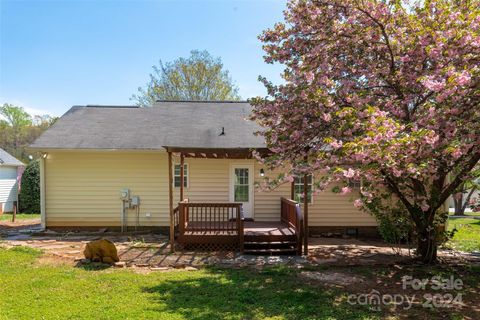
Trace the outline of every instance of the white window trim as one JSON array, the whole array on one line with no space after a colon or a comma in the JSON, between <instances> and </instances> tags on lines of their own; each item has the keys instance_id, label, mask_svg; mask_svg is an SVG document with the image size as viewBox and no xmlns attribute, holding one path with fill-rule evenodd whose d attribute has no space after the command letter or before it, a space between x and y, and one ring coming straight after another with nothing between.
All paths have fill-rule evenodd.
<instances>
[{"instance_id":1,"label":"white window trim","mask_svg":"<svg viewBox=\"0 0 480 320\"><path fill-rule=\"evenodd\" d=\"M187 185L183 187L185 188L183 189L188 189L190 185L190 168L188 163L184 161L184 165L187 169L187 176L186 174ZM180 186L175 186L175 166L179 166L182 164L178 163L175 163L174 161L172 171L173 169L173 179L172 183L174 188L176 189L180 189Z\"/></svg>"},{"instance_id":2,"label":"white window trim","mask_svg":"<svg viewBox=\"0 0 480 320\"><path fill-rule=\"evenodd\" d=\"M229 169L229 202L234 202L234 188L233 184L234 178L234 167L240 167L249 168L249 175L250 183L249 194L251 205L251 217L247 218L254 218L255 216L255 178L255 172L254 174L255 167L254 163L248 162L235 162L230 164Z\"/></svg>"},{"instance_id":3,"label":"white window trim","mask_svg":"<svg viewBox=\"0 0 480 320\"><path fill-rule=\"evenodd\" d=\"M356 180L352 179L349 179L348 182L348 187L349 187L355 190L361 190L363 186L363 179ZM358 181L359 183L358 187L357 187L353 185L352 187L351 182L352 181Z\"/></svg>"},{"instance_id":4,"label":"white window trim","mask_svg":"<svg viewBox=\"0 0 480 320\"><path fill-rule=\"evenodd\" d=\"M312 192L311 196L310 197L310 202L309 200L308 204L313 204L314 202L314 194L313 190L314 180L314 175L312 174L308 174L312 176L311 183L312 184L307 184L311 186ZM295 183L294 181L294 186L300 186L300 184L303 188L303 183ZM303 201L299 204L303 204L304 203ZM296 199L291 199L294 200Z\"/></svg>"}]
</instances>

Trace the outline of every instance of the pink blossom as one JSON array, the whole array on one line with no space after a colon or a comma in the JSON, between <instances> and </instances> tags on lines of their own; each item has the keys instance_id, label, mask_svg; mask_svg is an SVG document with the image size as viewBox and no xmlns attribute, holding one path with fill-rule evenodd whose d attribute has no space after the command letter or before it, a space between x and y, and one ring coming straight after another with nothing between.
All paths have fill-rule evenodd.
<instances>
[{"instance_id":1,"label":"pink blossom","mask_svg":"<svg viewBox=\"0 0 480 320\"><path fill-rule=\"evenodd\" d=\"M392 168L393 175L398 178L399 177L400 177L402 173L401 172L401 171L396 168Z\"/></svg>"},{"instance_id":2,"label":"pink blossom","mask_svg":"<svg viewBox=\"0 0 480 320\"><path fill-rule=\"evenodd\" d=\"M352 190L350 187L346 186L341 189L341 194L347 194L351 192Z\"/></svg>"},{"instance_id":3,"label":"pink blossom","mask_svg":"<svg viewBox=\"0 0 480 320\"><path fill-rule=\"evenodd\" d=\"M462 154L461 150L457 148L458 149L455 149L452 153L453 158L456 159L460 158L460 157Z\"/></svg>"},{"instance_id":4,"label":"pink blossom","mask_svg":"<svg viewBox=\"0 0 480 320\"><path fill-rule=\"evenodd\" d=\"M312 83L314 79L315 76L313 72L307 72L305 75L306 80L310 83Z\"/></svg>"},{"instance_id":5,"label":"pink blossom","mask_svg":"<svg viewBox=\"0 0 480 320\"><path fill-rule=\"evenodd\" d=\"M330 144L332 148L337 149L341 148L343 144L342 141L338 141L336 140L330 143Z\"/></svg>"},{"instance_id":6,"label":"pink blossom","mask_svg":"<svg viewBox=\"0 0 480 320\"><path fill-rule=\"evenodd\" d=\"M439 136L437 135L432 135L434 136L429 135L425 137L425 140L428 144L433 146L439 139Z\"/></svg>"},{"instance_id":7,"label":"pink blossom","mask_svg":"<svg viewBox=\"0 0 480 320\"><path fill-rule=\"evenodd\" d=\"M464 70L457 78L456 80L459 85L463 86L469 83L471 79L471 76L469 72Z\"/></svg>"},{"instance_id":8,"label":"pink blossom","mask_svg":"<svg viewBox=\"0 0 480 320\"><path fill-rule=\"evenodd\" d=\"M297 139L301 137L301 132L299 131L295 131L293 132L291 137L296 140Z\"/></svg>"},{"instance_id":9,"label":"pink blossom","mask_svg":"<svg viewBox=\"0 0 480 320\"><path fill-rule=\"evenodd\" d=\"M431 77L427 77L426 79L422 81L422 84L428 89L435 92L438 92L445 88L446 84L445 80L444 79L440 80L433 80L433 78Z\"/></svg>"},{"instance_id":10,"label":"pink blossom","mask_svg":"<svg viewBox=\"0 0 480 320\"><path fill-rule=\"evenodd\" d=\"M343 175L347 178L353 178L355 175L355 170L354 170L351 168L349 168L349 169L343 172Z\"/></svg>"},{"instance_id":11,"label":"pink blossom","mask_svg":"<svg viewBox=\"0 0 480 320\"><path fill-rule=\"evenodd\" d=\"M430 206L424 201L423 201L420 206L422 210L423 211L425 212L429 210Z\"/></svg>"},{"instance_id":12,"label":"pink blossom","mask_svg":"<svg viewBox=\"0 0 480 320\"><path fill-rule=\"evenodd\" d=\"M363 205L363 203L361 199L356 199L354 202L354 206L357 208L361 208Z\"/></svg>"},{"instance_id":13,"label":"pink blossom","mask_svg":"<svg viewBox=\"0 0 480 320\"><path fill-rule=\"evenodd\" d=\"M331 121L331 115L327 113L324 113L322 117L323 117L324 121L327 122Z\"/></svg>"}]
</instances>

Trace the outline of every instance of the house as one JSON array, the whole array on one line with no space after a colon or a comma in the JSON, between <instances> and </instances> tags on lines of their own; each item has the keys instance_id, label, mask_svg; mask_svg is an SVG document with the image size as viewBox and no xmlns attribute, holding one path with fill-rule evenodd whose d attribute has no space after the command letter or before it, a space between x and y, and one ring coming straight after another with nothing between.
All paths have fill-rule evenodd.
<instances>
[{"instance_id":1,"label":"house","mask_svg":"<svg viewBox=\"0 0 480 320\"><path fill-rule=\"evenodd\" d=\"M4 212L12 212L14 209L14 204L18 202L18 195L19 177L21 177L21 173L23 172L24 164L20 161L8 153L4 150L0 148L0 215Z\"/></svg>"},{"instance_id":2,"label":"house","mask_svg":"<svg viewBox=\"0 0 480 320\"><path fill-rule=\"evenodd\" d=\"M43 226L49 228L78 228L109 227L125 229L142 228L158 228L170 231L172 239L175 234L180 243L202 243L206 245L222 243L238 245L255 240L261 242L289 240L298 251L305 240L304 218L311 232L336 232L358 234L376 233L376 223L373 217L355 208L352 203L354 195L342 195L329 190L317 195L307 195L307 207L292 200L311 188L314 177L300 177L291 184L286 184L268 192L261 192L254 185L266 176L278 174L267 170L252 157L252 150L268 152L263 137L254 134L261 127L248 119L253 108L246 102L197 102L165 101L146 108L127 106L74 106L32 144L31 149L42 152L41 165L41 214Z\"/></svg>"}]
</instances>

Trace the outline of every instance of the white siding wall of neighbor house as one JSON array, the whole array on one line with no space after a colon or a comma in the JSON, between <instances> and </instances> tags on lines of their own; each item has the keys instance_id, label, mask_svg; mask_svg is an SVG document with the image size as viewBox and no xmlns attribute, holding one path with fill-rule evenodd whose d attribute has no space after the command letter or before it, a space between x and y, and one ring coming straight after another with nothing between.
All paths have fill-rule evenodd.
<instances>
[{"instance_id":1,"label":"white siding wall of neighbor house","mask_svg":"<svg viewBox=\"0 0 480 320\"><path fill-rule=\"evenodd\" d=\"M3 212L9 212L13 211L13 202L17 200L17 192L18 188L17 181L17 167L11 166L0 166L0 205L2 205Z\"/></svg>"},{"instance_id":2,"label":"white siding wall of neighbor house","mask_svg":"<svg viewBox=\"0 0 480 320\"><path fill-rule=\"evenodd\" d=\"M121 202L119 198L120 188L130 188L131 194L140 196L140 226L169 226L168 205L168 183L167 156L165 152L79 152L51 152L45 160L45 206L47 227L62 226L120 226ZM184 191L184 196L194 202L229 202L230 170L232 164L255 164L254 171L255 180L260 181L260 165L253 160L185 158L185 162L188 166L188 186ZM327 190L314 198L309 210L310 226L375 226L375 221L371 216L356 209L352 203L353 195L339 195ZM275 190L267 192L254 191L254 217L256 221L274 221L280 219L280 197L290 197L290 184L284 184ZM130 210L128 224L134 226L134 212ZM179 202L179 188L174 189L174 201ZM178 164L181 160L176 156L173 161ZM148 212L152 217L145 217Z\"/></svg>"}]
</instances>

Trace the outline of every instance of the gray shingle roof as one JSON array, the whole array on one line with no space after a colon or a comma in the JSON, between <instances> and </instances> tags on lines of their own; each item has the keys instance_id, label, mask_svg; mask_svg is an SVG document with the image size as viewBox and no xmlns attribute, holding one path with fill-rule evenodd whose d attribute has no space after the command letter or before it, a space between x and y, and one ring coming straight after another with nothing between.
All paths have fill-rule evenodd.
<instances>
[{"instance_id":1,"label":"gray shingle roof","mask_svg":"<svg viewBox=\"0 0 480 320\"><path fill-rule=\"evenodd\" d=\"M158 102L154 106L145 108L120 106L74 106L48 130L39 137L30 147L34 149L143 149L158 150L165 146L205 148L265 148L264 138L253 134L261 128L257 124L247 119L253 108L246 102ZM225 134L220 135L223 127Z\"/></svg>"},{"instance_id":2,"label":"gray shingle roof","mask_svg":"<svg viewBox=\"0 0 480 320\"><path fill-rule=\"evenodd\" d=\"M24 166L24 164L20 161L8 153L4 150L0 148L0 166L4 165L5 166Z\"/></svg>"}]
</instances>

